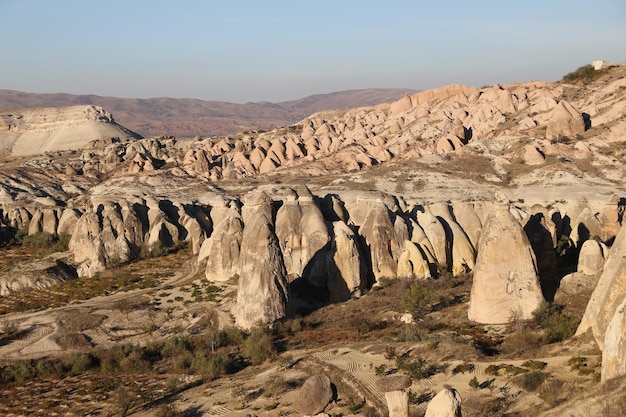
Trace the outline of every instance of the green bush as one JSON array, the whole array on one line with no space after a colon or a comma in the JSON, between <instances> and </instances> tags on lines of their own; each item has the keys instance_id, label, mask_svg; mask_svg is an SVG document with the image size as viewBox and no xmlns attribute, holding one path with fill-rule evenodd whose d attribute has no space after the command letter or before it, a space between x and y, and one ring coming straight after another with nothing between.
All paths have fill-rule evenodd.
<instances>
[{"instance_id":1,"label":"green bush","mask_svg":"<svg viewBox=\"0 0 626 417\"><path fill-rule=\"evenodd\" d=\"M480 385L480 384L477 379L475 375L469 382L469 386L475 389L477 389Z\"/></svg>"},{"instance_id":2,"label":"green bush","mask_svg":"<svg viewBox=\"0 0 626 417\"><path fill-rule=\"evenodd\" d=\"M412 379L417 380L428 378L442 371L439 369L441 368L436 365L428 363L426 360L420 357L415 360L410 360L409 358L402 356L397 356L395 362L397 368Z\"/></svg>"},{"instance_id":3,"label":"green bush","mask_svg":"<svg viewBox=\"0 0 626 417\"><path fill-rule=\"evenodd\" d=\"M416 282L411 285L402 295L402 303L406 311L412 315L415 320L418 320L431 311L432 307L437 301L434 293L431 288L420 283Z\"/></svg>"},{"instance_id":4,"label":"green bush","mask_svg":"<svg viewBox=\"0 0 626 417\"><path fill-rule=\"evenodd\" d=\"M544 362L535 360L526 360L522 365L524 367L535 371L539 371L544 370L548 363Z\"/></svg>"},{"instance_id":5,"label":"green bush","mask_svg":"<svg viewBox=\"0 0 626 417\"><path fill-rule=\"evenodd\" d=\"M521 375L518 381L518 385L527 391L534 391L544 382L547 377L547 374L543 372L531 372Z\"/></svg>"},{"instance_id":6,"label":"green bush","mask_svg":"<svg viewBox=\"0 0 626 417\"><path fill-rule=\"evenodd\" d=\"M65 234L58 235L45 232L40 232L30 235L26 235L20 236L22 245L27 247L41 249L47 249L47 252L53 253L56 252L63 252L68 250L69 241L72 236Z\"/></svg>"},{"instance_id":7,"label":"green bush","mask_svg":"<svg viewBox=\"0 0 626 417\"><path fill-rule=\"evenodd\" d=\"M243 351L245 356L249 359L252 364L260 364L276 356L277 352L276 348L274 345L273 339L268 330L260 325L251 330L250 334L244 342Z\"/></svg>"},{"instance_id":8,"label":"green bush","mask_svg":"<svg viewBox=\"0 0 626 417\"><path fill-rule=\"evenodd\" d=\"M585 84L593 81L597 79L603 75L607 71L603 70L596 70L591 64L587 64L576 69L576 70L569 73L564 76L562 80L564 81L573 83L578 82Z\"/></svg>"},{"instance_id":9,"label":"green bush","mask_svg":"<svg viewBox=\"0 0 626 417\"><path fill-rule=\"evenodd\" d=\"M580 318L567 315L562 312L563 307L557 304L544 302L533 313L533 320L537 325L545 330L548 343L553 343L560 342L574 335L580 322Z\"/></svg>"}]
</instances>

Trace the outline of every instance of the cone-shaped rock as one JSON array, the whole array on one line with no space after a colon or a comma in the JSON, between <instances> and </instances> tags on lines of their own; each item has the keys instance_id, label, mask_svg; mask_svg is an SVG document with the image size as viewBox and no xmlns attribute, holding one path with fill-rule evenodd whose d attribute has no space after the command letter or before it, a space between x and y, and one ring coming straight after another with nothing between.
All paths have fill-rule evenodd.
<instances>
[{"instance_id":1,"label":"cone-shaped rock","mask_svg":"<svg viewBox=\"0 0 626 417\"><path fill-rule=\"evenodd\" d=\"M532 248L522 227L509 211L508 204L501 204L496 206L486 221L482 236L479 243L477 260L475 267L468 314L469 319L483 324L501 324L509 322L512 316L530 320L533 311L544 301L538 277L536 263Z\"/></svg>"},{"instance_id":2,"label":"cone-shaped rock","mask_svg":"<svg viewBox=\"0 0 626 417\"><path fill-rule=\"evenodd\" d=\"M273 232L271 200L262 192L260 195L251 195L247 197L242 210L244 225L242 240L240 262L240 275L237 293L237 300L234 313L236 325L248 329L258 323L271 323L287 316L288 294L288 286L287 275L277 237Z\"/></svg>"}]
</instances>

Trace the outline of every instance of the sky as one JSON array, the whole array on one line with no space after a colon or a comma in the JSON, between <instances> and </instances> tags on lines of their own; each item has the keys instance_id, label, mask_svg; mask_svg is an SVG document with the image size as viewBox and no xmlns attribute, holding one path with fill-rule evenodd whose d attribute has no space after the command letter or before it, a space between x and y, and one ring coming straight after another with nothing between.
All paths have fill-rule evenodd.
<instances>
[{"instance_id":1,"label":"sky","mask_svg":"<svg viewBox=\"0 0 626 417\"><path fill-rule=\"evenodd\" d=\"M76 1L64 0L0 0L0 38L3 44L0 59L0 88L37 93L64 93L136 98L170 97L225 101L238 103L264 101L278 102L334 91L371 88L408 88L421 90L452 83L477 86L539 80L556 81L569 72L598 58L621 63L626 60L626 0L576 0L474 1L324 0L310 1L288 0L171 0Z\"/></svg>"}]
</instances>

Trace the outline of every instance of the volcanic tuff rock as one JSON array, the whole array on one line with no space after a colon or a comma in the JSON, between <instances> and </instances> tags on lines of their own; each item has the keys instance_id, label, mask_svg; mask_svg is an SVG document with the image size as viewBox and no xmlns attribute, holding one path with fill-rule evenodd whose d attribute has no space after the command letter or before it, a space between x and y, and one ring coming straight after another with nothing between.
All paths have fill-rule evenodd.
<instances>
[{"instance_id":1,"label":"volcanic tuff rock","mask_svg":"<svg viewBox=\"0 0 626 417\"><path fill-rule=\"evenodd\" d=\"M45 152L63 150L75 150L83 147L92 141L114 138L123 139L137 139L141 136L115 123L111 115L98 106L76 106L62 108L54 107L46 108L2 110L0 114L0 156L20 156L40 154Z\"/></svg>"},{"instance_id":2,"label":"volcanic tuff rock","mask_svg":"<svg viewBox=\"0 0 626 417\"><path fill-rule=\"evenodd\" d=\"M611 248L601 276L592 294L583 317L576 333L581 334L590 329L596 341L602 350L604 347L604 342L607 335L607 328L622 303L626 297L626 259L623 254L626 253L626 228L622 227ZM616 329L620 327L616 324L612 329ZM615 339L615 336L608 337Z\"/></svg>"},{"instance_id":3,"label":"volcanic tuff rock","mask_svg":"<svg viewBox=\"0 0 626 417\"><path fill-rule=\"evenodd\" d=\"M234 313L236 324L241 327L247 329L258 323L272 323L289 315L288 279L278 239L274 232L272 201L264 192L247 194L242 211L244 226L241 244L240 259L240 274L237 291L237 302Z\"/></svg>"},{"instance_id":4,"label":"volcanic tuff rock","mask_svg":"<svg viewBox=\"0 0 626 417\"><path fill-rule=\"evenodd\" d=\"M509 211L508 204L496 204L492 213L486 221L478 249L478 253L471 292L468 316L470 320L488 324L507 324L513 316L525 319L532 319L532 314L544 299L538 277L535 256L529 241L522 227Z\"/></svg>"},{"instance_id":5,"label":"volcanic tuff rock","mask_svg":"<svg viewBox=\"0 0 626 417\"><path fill-rule=\"evenodd\" d=\"M300 389L299 395L294 406L296 410L304 415L309 415L313 416L324 411L333 399L334 395L330 379L325 375L317 375L308 378Z\"/></svg>"},{"instance_id":6,"label":"volcanic tuff rock","mask_svg":"<svg viewBox=\"0 0 626 417\"><path fill-rule=\"evenodd\" d=\"M462 417L461 398L458 392L453 388L446 386L430 401L426 410L425 417Z\"/></svg>"},{"instance_id":7,"label":"volcanic tuff rock","mask_svg":"<svg viewBox=\"0 0 626 417\"><path fill-rule=\"evenodd\" d=\"M82 275L91 275L103 267L135 258L142 249L190 242L210 279L240 279L241 293L246 295L259 285L268 291L261 297L257 291L255 305L247 312L242 294L238 316L248 326L254 312L263 311L268 322L288 314L288 287L299 281L328 290L328 298L336 302L357 295L382 278L436 276L439 270L459 274L473 270L480 281L481 258L494 258L497 246L487 244L498 220L510 231L510 241L525 255L530 288L533 252L543 285L545 272L553 271L553 249L561 241L575 257L588 239L598 238L607 244L617 234L624 211L623 158L626 68L618 67L593 86L539 83L504 85L481 89L452 85L410 95L395 103L313 114L291 126L266 132L250 131L229 137L188 140L161 137L135 140L99 138L85 145L81 151L55 151L32 158L8 161L0 174L0 221L6 231L28 227L30 233L42 231L72 234L70 260ZM487 217L498 211L491 199L495 189L502 189L513 203L508 214L488 224ZM544 164L521 163L527 146L539 149L546 159ZM267 192L264 202L242 197L255 188ZM513 311L507 305L497 311L498 322L506 321ZM532 245L530 250L519 225L525 225ZM471 309L481 304L480 295L472 294ZM557 136L545 140L548 127ZM272 260L257 269L261 258ZM253 280L247 272L258 273Z\"/></svg>"}]
</instances>

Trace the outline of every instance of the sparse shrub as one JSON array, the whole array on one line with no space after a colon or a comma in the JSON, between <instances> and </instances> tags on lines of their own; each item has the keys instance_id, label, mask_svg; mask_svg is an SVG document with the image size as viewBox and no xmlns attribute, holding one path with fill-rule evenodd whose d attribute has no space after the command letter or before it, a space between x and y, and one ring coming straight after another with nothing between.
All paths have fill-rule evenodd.
<instances>
[{"instance_id":1,"label":"sparse shrub","mask_svg":"<svg viewBox=\"0 0 626 417\"><path fill-rule=\"evenodd\" d=\"M70 375L78 375L97 365L97 360L91 354L79 352L76 352L69 355L63 362L63 367L69 370Z\"/></svg>"},{"instance_id":2,"label":"sparse shrub","mask_svg":"<svg viewBox=\"0 0 626 417\"><path fill-rule=\"evenodd\" d=\"M475 376L468 382L469 386L475 389L477 389L480 385L480 383L478 381L476 376Z\"/></svg>"},{"instance_id":3,"label":"sparse shrub","mask_svg":"<svg viewBox=\"0 0 626 417\"><path fill-rule=\"evenodd\" d=\"M432 307L437 301L434 293L431 288L421 283L415 282L402 294L402 301L403 305L407 312L411 314L415 320L418 320L431 311Z\"/></svg>"},{"instance_id":4,"label":"sparse shrub","mask_svg":"<svg viewBox=\"0 0 626 417\"><path fill-rule=\"evenodd\" d=\"M582 66L571 72L565 75L562 80L567 82L576 83L582 83L584 84L589 83L597 79L607 72L604 70L597 70L590 64Z\"/></svg>"},{"instance_id":5,"label":"sparse shrub","mask_svg":"<svg viewBox=\"0 0 626 417\"><path fill-rule=\"evenodd\" d=\"M588 358L579 356L575 356L569 359L568 364L572 370L577 370L580 376L588 375L593 373L595 371L588 366Z\"/></svg>"},{"instance_id":6,"label":"sparse shrub","mask_svg":"<svg viewBox=\"0 0 626 417\"><path fill-rule=\"evenodd\" d=\"M524 367L530 369L534 371L540 371L544 369L547 365L547 363L545 362L534 360L527 360L521 365Z\"/></svg>"},{"instance_id":7,"label":"sparse shrub","mask_svg":"<svg viewBox=\"0 0 626 417\"><path fill-rule=\"evenodd\" d=\"M7 319L4 319L0 324L0 329L1 329L4 336L4 337L11 338L15 336L18 332L18 326L16 321L11 321Z\"/></svg>"},{"instance_id":8,"label":"sparse shrub","mask_svg":"<svg viewBox=\"0 0 626 417\"><path fill-rule=\"evenodd\" d=\"M441 367L434 364L430 364L424 359L420 357L415 360L411 360L407 357L403 356L398 356L396 359L396 367L412 379L417 380L428 378L440 372L441 372Z\"/></svg>"},{"instance_id":9,"label":"sparse shrub","mask_svg":"<svg viewBox=\"0 0 626 417\"><path fill-rule=\"evenodd\" d=\"M158 407L156 412L155 417L181 417L184 415L181 411L180 413L173 405L162 404L164 405L162 405Z\"/></svg>"},{"instance_id":10,"label":"sparse shrub","mask_svg":"<svg viewBox=\"0 0 626 417\"><path fill-rule=\"evenodd\" d=\"M475 368L475 364L465 362L465 363L457 365L452 371L453 374L464 373L469 372L473 372Z\"/></svg>"},{"instance_id":11,"label":"sparse shrub","mask_svg":"<svg viewBox=\"0 0 626 417\"><path fill-rule=\"evenodd\" d=\"M554 343L559 342L574 335L580 322L580 318L567 315L562 312L563 307L557 304L544 302L533 313L533 320L537 325L546 330L547 343Z\"/></svg>"},{"instance_id":12,"label":"sparse shrub","mask_svg":"<svg viewBox=\"0 0 626 417\"><path fill-rule=\"evenodd\" d=\"M253 364L260 364L271 358L275 357L277 353L272 337L267 329L261 326L257 326L252 329L249 336L245 340L243 348L244 354L250 361Z\"/></svg>"},{"instance_id":13,"label":"sparse shrub","mask_svg":"<svg viewBox=\"0 0 626 417\"><path fill-rule=\"evenodd\" d=\"M173 394L177 393L181 390L182 386L182 382L179 378L175 377L171 377L166 380L165 385L166 390L171 394Z\"/></svg>"},{"instance_id":14,"label":"sparse shrub","mask_svg":"<svg viewBox=\"0 0 626 417\"><path fill-rule=\"evenodd\" d=\"M386 374L387 370L387 368L385 364L381 364L381 365L374 367L375 374L376 376L380 376Z\"/></svg>"},{"instance_id":15,"label":"sparse shrub","mask_svg":"<svg viewBox=\"0 0 626 417\"><path fill-rule=\"evenodd\" d=\"M66 234L53 234L45 232L39 232L31 235L25 235L18 233L15 238L19 237L23 246L41 249L46 249L46 252L50 253L67 251L71 236Z\"/></svg>"},{"instance_id":16,"label":"sparse shrub","mask_svg":"<svg viewBox=\"0 0 626 417\"><path fill-rule=\"evenodd\" d=\"M159 257L167 255L169 252L168 248L163 245L159 240L151 245L144 244L140 247L139 258L142 259L146 259Z\"/></svg>"},{"instance_id":17,"label":"sparse shrub","mask_svg":"<svg viewBox=\"0 0 626 417\"><path fill-rule=\"evenodd\" d=\"M517 382L520 387L527 391L534 391L543 383L547 376L547 374L543 372L530 372L524 374L520 376Z\"/></svg>"}]
</instances>

